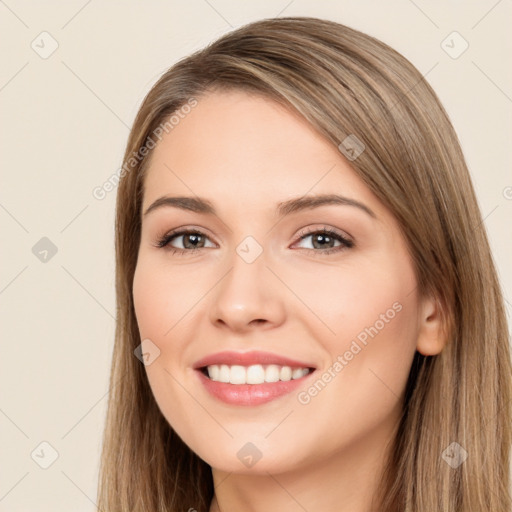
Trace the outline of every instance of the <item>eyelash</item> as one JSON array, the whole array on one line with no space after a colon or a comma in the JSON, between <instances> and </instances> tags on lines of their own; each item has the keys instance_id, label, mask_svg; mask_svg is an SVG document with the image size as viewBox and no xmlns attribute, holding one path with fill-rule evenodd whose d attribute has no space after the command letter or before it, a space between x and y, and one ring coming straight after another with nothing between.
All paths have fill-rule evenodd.
<instances>
[{"instance_id":1,"label":"eyelash","mask_svg":"<svg viewBox=\"0 0 512 512\"><path fill-rule=\"evenodd\" d=\"M309 229L307 228L299 233L296 243L301 241L309 236L317 234L323 234L333 238L341 242L340 246L330 248L322 250L308 249L301 248L300 250L313 251L313 253L321 253L321 255L326 255L339 252L354 247L354 242L342 235L342 234L327 227L322 229L307 230ZM156 242L156 247L164 249L169 251L173 254L181 255L185 255L185 253L193 253L205 248L187 249L183 249L172 247L168 245L173 239L184 235L188 235L192 234L199 235L206 237L206 234L198 230L178 230L180 231L171 232L166 234Z\"/></svg>"}]
</instances>

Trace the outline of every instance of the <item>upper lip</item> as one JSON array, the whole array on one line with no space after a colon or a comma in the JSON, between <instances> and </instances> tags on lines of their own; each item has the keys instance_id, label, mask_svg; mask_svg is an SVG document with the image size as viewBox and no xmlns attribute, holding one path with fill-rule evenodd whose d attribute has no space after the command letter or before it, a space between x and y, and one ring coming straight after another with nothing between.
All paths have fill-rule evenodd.
<instances>
[{"instance_id":1,"label":"upper lip","mask_svg":"<svg viewBox=\"0 0 512 512\"><path fill-rule=\"evenodd\" d=\"M258 364L266 365L275 364L281 366L285 366L307 368L314 368L313 364L291 359L287 357L268 352L258 351L242 352L226 351L222 351L207 356L197 361L194 365L194 369L199 369L207 366L219 364L248 366Z\"/></svg>"}]
</instances>

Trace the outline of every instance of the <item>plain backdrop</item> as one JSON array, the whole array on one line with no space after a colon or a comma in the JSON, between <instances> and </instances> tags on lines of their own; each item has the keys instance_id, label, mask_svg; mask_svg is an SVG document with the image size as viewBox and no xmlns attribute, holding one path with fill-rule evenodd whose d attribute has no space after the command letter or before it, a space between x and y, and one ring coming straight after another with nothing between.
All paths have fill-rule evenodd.
<instances>
[{"instance_id":1,"label":"plain backdrop","mask_svg":"<svg viewBox=\"0 0 512 512\"><path fill-rule=\"evenodd\" d=\"M95 507L100 447L108 394L108 380L115 325L114 263L114 224L115 190L99 201L91 192L119 169L128 134L141 100L161 74L177 60L236 27L258 19L279 16L315 16L340 22L379 38L407 57L426 77L442 101L458 133L470 169L510 312L512 308L512 247L511 232L512 206L511 143L512 121L512 70L507 58L512 54L511 1L345 0L341 1L285 0L243 1L225 0L155 1L142 2L85 0L34 2L0 1L0 30L3 42L0 68L1 148L0 219L3 245L0 284L2 347L0 362L0 511L94 511Z\"/></svg>"}]
</instances>

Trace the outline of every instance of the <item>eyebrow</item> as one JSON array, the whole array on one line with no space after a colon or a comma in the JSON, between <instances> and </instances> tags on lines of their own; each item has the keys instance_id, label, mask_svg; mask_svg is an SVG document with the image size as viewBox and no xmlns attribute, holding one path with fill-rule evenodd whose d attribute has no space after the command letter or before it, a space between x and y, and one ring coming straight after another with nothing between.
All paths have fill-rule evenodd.
<instances>
[{"instance_id":1,"label":"eyebrow","mask_svg":"<svg viewBox=\"0 0 512 512\"><path fill-rule=\"evenodd\" d=\"M280 217L301 211L315 208L326 205L339 205L356 207L365 212L373 218L377 218L374 212L364 204L356 200L335 194L324 194L318 195L303 196L278 203L276 210ZM189 197L185 196L175 197L163 196L154 201L145 211L144 216L152 211L162 207L173 207L198 213L217 216L217 213L212 203L206 199L198 197Z\"/></svg>"}]
</instances>

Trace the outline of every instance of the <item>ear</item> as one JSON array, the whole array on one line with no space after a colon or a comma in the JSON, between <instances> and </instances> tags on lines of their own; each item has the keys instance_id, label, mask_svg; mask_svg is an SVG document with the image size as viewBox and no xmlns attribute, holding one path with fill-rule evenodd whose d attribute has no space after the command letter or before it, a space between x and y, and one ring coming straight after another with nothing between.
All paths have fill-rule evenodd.
<instances>
[{"instance_id":1,"label":"ear","mask_svg":"<svg viewBox=\"0 0 512 512\"><path fill-rule=\"evenodd\" d=\"M434 296L427 296L421 299L418 322L419 322L419 327L416 350L426 356L438 355L443 349L447 341L446 314L441 303Z\"/></svg>"}]
</instances>

